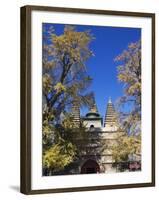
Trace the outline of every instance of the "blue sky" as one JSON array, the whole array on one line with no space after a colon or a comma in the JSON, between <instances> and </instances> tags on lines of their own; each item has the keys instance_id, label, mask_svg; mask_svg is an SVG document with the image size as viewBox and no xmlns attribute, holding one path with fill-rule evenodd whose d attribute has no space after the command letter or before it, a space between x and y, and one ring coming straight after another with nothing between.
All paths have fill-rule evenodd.
<instances>
[{"instance_id":1,"label":"blue sky","mask_svg":"<svg viewBox=\"0 0 159 200\"><path fill-rule=\"evenodd\" d=\"M115 27L97 26L79 25L75 25L77 30L77 31L81 31L90 30L95 38L90 45L90 48L93 52L95 56L91 57L86 64L88 71L88 73L93 79L92 83L89 89L95 93L95 98L96 102L99 112L102 116L105 116L106 106L110 96L114 103L119 97L123 95L123 84L118 82L117 77L117 67L119 63L114 62L114 58L120 54L131 42L135 42L141 38L141 29L137 28L129 28ZM48 26L53 25L55 30L55 33L59 35L63 33L64 25L60 24L45 24L45 27L50 27ZM84 107L81 111L81 114L83 115L88 111Z\"/></svg>"}]
</instances>

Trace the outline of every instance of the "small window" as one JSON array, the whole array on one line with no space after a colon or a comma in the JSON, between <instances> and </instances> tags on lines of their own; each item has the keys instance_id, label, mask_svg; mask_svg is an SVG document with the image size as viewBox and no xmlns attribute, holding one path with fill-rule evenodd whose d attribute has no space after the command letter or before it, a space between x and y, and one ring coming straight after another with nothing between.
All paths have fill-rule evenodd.
<instances>
[{"instance_id":1,"label":"small window","mask_svg":"<svg viewBox=\"0 0 159 200\"><path fill-rule=\"evenodd\" d=\"M94 131L94 125L90 125L90 131Z\"/></svg>"}]
</instances>

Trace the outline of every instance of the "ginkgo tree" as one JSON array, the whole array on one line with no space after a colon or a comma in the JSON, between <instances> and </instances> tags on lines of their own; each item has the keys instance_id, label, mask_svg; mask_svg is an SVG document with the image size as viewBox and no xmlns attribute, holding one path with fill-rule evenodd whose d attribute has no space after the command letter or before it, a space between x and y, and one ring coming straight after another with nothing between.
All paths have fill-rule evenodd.
<instances>
[{"instance_id":1,"label":"ginkgo tree","mask_svg":"<svg viewBox=\"0 0 159 200\"><path fill-rule=\"evenodd\" d=\"M54 171L62 170L66 166L70 164L75 158L78 151L78 146L73 139L72 135L75 135L75 130L77 135L85 132L84 128L71 128L73 121L68 114L75 100L79 106L86 105L88 106L92 104L93 100L93 94L87 90L92 81L91 77L87 73L87 67L85 64L88 59L93 56L93 52L91 51L89 46L92 40L94 39L90 32L91 31L77 31L75 26L70 26L66 25L64 29L62 34L58 35L56 33L53 26L47 27L43 26L43 70L42 75L43 97L43 167ZM83 134L81 137L86 136L83 136L87 134Z\"/></svg>"},{"instance_id":2,"label":"ginkgo tree","mask_svg":"<svg viewBox=\"0 0 159 200\"><path fill-rule=\"evenodd\" d=\"M115 61L117 61L121 63L118 67L118 79L122 84L123 82L124 90L124 94L119 100L119 108L121 121L124 128L129 134L137 135L141 133L141 81L141 42L140 40L138 41L130 44L127 49L123 51L120 55L116 57ZM126 109L126 105L127 107L129 109Z\"/></svg>"},{"instance_id":3,"label":"ginkgo tree","mask_svg":"<svg viewBox=\"0 0 159 200\"><path fill-rule=\"evenodd\" d=\"M119 99L118 104L118 109L119 113L118 114L121 126L121 128L125 133L121 137L117 139L116 144L113 145L112 150L113 159L117 162L125 162L129 161L129 155L138 155L140 159L141 151L141 41L139 41L129 44L127 49L123 51L120 55L115 58L115 61L119 62L120 64L117 69L118 69L118 73L117 77L120 82L123 83L124 91L123 96Z\"/></svg>"},{"instance_id":4,"label":"ginkgo tree","mask_svg":"<svg viewBox=\"0 0 159 200\"><path fill-rule=\"evenodd\" d=\"M116 163L125 162L129 162L130 160L130 155L135 155L139 157L140 157L141 151L141 135L135 136L133 135L129 136L126 134L125 134L121 136L116 140L116 145L115 143L112 147L112 151L113 159L114 159Z\"/></svg>"},{"instance_id":5,"label":"ginkgo tree","mask_svg":"<svg viewBox=\"0 0 159 200\"><path fill-rule=\"evenodd\" d=\"M59 116L64 109L73 103L74 99L78 100L80 104L84 103L89 105L89 101L93 95L90 93L85 93L85 91L91 83L91 79L87 72L87 68L85 63L93 54L91 50L89 49L89 45L93 38L89 31L82 32L76 31L75 26L65 26L64 33L60 35L56 35L55 31L50 32L49 36L50 42L43 40L43 93L47 106L53 109L54 114L56 114L56 119L58 115Z\"/></svg>"}]
</instances>

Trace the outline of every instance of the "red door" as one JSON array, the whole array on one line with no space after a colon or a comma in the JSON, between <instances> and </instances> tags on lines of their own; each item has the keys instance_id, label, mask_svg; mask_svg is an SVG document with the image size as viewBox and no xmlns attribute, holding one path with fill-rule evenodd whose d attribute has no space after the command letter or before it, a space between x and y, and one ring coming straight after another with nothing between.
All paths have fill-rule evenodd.
<instances>
[{"instance_id":1,"label":"red door","mask_svg":"<svg viewBox=\"0 0 159 200\"><path fill-rule=\"evenodd\" d=\"M100 171L100 170L99 166L97 162L93 160L87 160L83 165L81 168L81 174L86 174L95 173L99 173Z\"/></svg>"}]
</instances>

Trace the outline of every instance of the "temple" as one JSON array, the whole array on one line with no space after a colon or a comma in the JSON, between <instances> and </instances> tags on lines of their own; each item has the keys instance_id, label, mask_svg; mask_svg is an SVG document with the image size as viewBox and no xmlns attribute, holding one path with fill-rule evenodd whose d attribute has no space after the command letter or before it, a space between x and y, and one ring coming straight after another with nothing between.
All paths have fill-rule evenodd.
<instances>
[{"instance_id":1,"label":"temple","mask_svg":"<svg viewBox=\"0 0 159 200\"><path fill-rule=\"evenodd\" d=\"M88 139L87 146L83 146L84 151L82 153L81 151L80 159L80 163L77 164L78 168L77 168L75 173L83 173L81 174L90 173L106 173L115 172L117 169L115 165L115 161L113 160L112 155L111 149L112 145L116 143L117 138L123 134L125 133L120 129L118 122L117 115L115 111L114 106L111 100L111 98L110 97L106 107L106 113L104 122L102 117L99 113L97 107L97 106L94 102L94 104L90 109L88 113L83 117L80 117L80 111L78 107L74 107L73 110L74 121L78 123L81 119L87 129L89 133L89 137Z\"/></svg>"}]
</instances>

